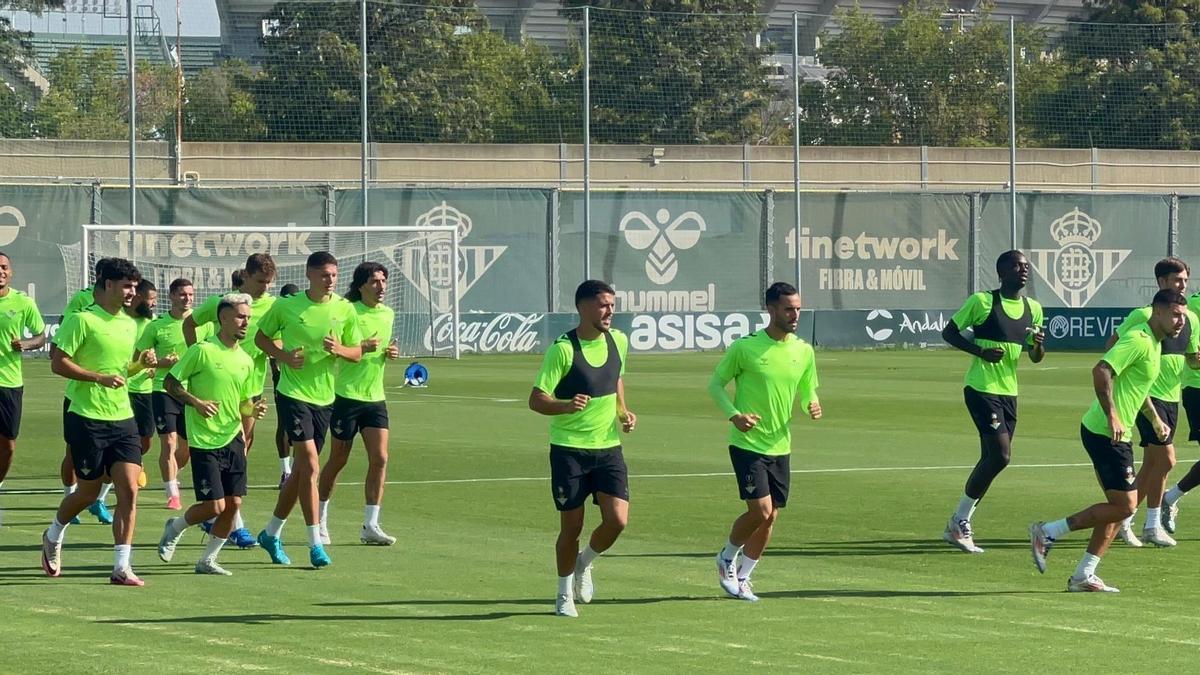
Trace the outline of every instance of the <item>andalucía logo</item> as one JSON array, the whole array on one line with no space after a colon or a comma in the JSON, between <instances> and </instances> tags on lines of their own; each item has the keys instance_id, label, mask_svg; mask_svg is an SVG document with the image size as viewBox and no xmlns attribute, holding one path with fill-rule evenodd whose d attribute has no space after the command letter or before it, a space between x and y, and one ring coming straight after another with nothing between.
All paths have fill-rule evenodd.
<instances>
[{"instance_id":1,"label":"andaluc\u00eda logo","mask_svg":"<svg viewBox=\"0 0 1200 675\"><path fill-rule=\"evenodd\" d=\"M686 250L696 245L706 228L705 220L696 211L688 211L671 220L670 210L663 208L657 211L654 219L639 211L627 212L618 225L628 245L637 250L650 249L645 260L645 269L648 279L655 284L664 285L671 282L678 272L678 261L674 250Z\"/></svg>"},{"instance_id":2,"label":"andaluc\u00eda logo","mask_svg":"<svg viewBox=\"0 0 1200 675\"><path fill-rule=\"evenodd\" d=\"M1052 237L1060 245L1058 249L1035 249L1030 251L1031 264L1041 278L1047 282L1055 293L1068 307L1077 308L1086 306L1098 290L1130 254L1131 250L1109 250L1092 248L1102 231L1100 222L1076 208L1052 222L1049 229Z\"/></svg>"},{"instance_id":3,"label":"andaluc\u00eda logo","mask_svg":"<svg viewBox=\"0 0 1200 675\"><path fill-rule=\"evenodd\" d=\"M439 233L419 234L415 239L383 250L399 268L401 272L434 307L438 312L448 312L452 306L453 273L452 242L447 234ZM508 246L462 246L473 227L471 217L444 202L419 216L414 223L417 227L445 225L455 225L459 239L459 271L458 298L460 301L506 250Z\"/></svg>"}]
</instances>

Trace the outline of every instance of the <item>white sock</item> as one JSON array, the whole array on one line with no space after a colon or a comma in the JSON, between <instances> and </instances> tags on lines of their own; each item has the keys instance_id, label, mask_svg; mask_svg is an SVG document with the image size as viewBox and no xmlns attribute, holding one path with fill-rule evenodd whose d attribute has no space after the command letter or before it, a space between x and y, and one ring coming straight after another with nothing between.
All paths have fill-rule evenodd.
<instances>
[{"instance_id":1,"label":"white sock","mask_svg":"<svg viewBox=\"0 0 1200 675\"><path fill-rule=\"evenodd\" d=\"M268 536L278 538L280 535L286 521L286 519L282 519L272 516L265 528L265 530Z\"/></svg>"},{"instance_id":2,"label":"white sock","mask_svg":"<svg viewBox=\"0 0 1200 675\"><path fill-rule=\"evenodd\" d=\"M364 526L378 526L379 522L379 517L381 509L381 505L371 505L369 504L364 507Z\"/></svg>"},{"instance_id":3,"label":"white sock","mask_svg":"<svg viewBox=\"0 0 1200 675\"><path fill-rule=\"evenodd\" d=\"M970 521L976 508L978 501L964 494L960 500L954 515L954 520L957 521L965 520Z\"/></svg>"},{"instance_id":4,"label":"white sock","mask_svg":"<svg viewBox=\"0 0 1200 675\"><path fill-rule=\"evenodd\" d=\"M593 561L601 554L594 551L589 544L581 552L577 560L577 568L585 568L593 563Z\"/></svg>"},{"instance_id":5,"label":"white sock","mask_svg":"<svg viewBox=\"0 0 1200 675\"><path fill-rule=\"evenodd\" d=\"M741 551L741 546L736 546L731 542L727 542L721 552L721 557L726 560L733 561Z\"/></svg>"},{"instance_id":6,"label":"white sock","mask_svg":"<svg viewBox=\"0 0 1200 675\"><path fill-rule=\"evenodd\" d=\"M1166 506L1172 505L1181 499L1186 493L1181 490L1178 485L1174 485L1164 495L1163 501Z\"/></svg>"},{"instance_id":7,"label":"white sock","mask_svg":"<svg viewBox=\"0 0 1200 675\"><path fill-rule=\"evenodd\" d=\"M737 576L739 580L748 580L758 561L743 554L739 560L737 571Z\"/></svg>"},{"instance_id":8,"label":"white sock","mask_svg":"<svg viewBox=\"0 0 1200 675\"><path fill-rule=\"evenodd\" d=\"M309 547L321 546L321 540L319 532L319 525L310 525L306 527L308 537Z\"/></svg>"},{"instance_id":9,"label":"white sock","mask_svg":"<svg viewBox=\"0 0 1200 675\"><path fill-rule=\"evenodd\" d=\"M112 487L112 483L103 483L100 491L96 501L103 503L106 499Z\"/></svg>"},{"instance_id":10,"label":"white sock","mask_svg":"<svg viewBox=\"0 0 1200 675\"><path fill-rule=\"evenodd\" d=\"M69 485L65 485L63 489L64 496L68 496L76 492L77 488L77 484L73 484Z\"/></svg>"},{"instance_id":11,"label":"white sock","mask_svg":"<svg viewBox=\"0 0 1200 675\"><path fill-rule=\"evenodd\" d=\"M179 480L171 480L166 482L166 494L168 498L180 496L179 485Z\"/></svg>"},{"instance_id":12,"label":"white sock","mask_svg":"<svg viewBox=\"0 0 1200 675\"><path fill-rule=\"evenodd\" d=\"M1120 525L1121 529L1132 528L1132 525L1137 512L1135 509L1134 513L1122 521Z\"/></svg>"},{"instance_id":13,"label":"white sock","mask_svg":"<svg viewBox=\"0 0 1200 675\"><path fill-rule=\"evenodd\" d=\"M573 579L574 575L573 573L566 576L558 577L558 595L565 595L573 598Z\"/></svg>"},{"instance_id":14,"label":"white sock","mask_svg":"<svg viewBox=\"0 0 1200 675\"><path fill-rule=\"evenodd\" d=\"M233 526L235 530L240 529L245 529L245 524L241 514L240 510L235 514Z\"/></svg>"},{"instance_id":15,"label":"white sock","mask_svg":"<svg viewBox=\"0 0 1200 675\"><path fill-rule=\"evenodd\" d=\"M1156 530L1160 528L1160 521L1161 507L1147 507L1146 515L1145 519L1144 530Z\"/></svg>"},{"instance_id":16,"label":"white sock","mask_svg":"<svg viewBox=\"0 0 1200 675\"><path fill-rule=\"evenodd\" d=\"M115 545L114 548L115 557L114 562L114 571L122 571L130 568L131 562L131 545L126 544L124 545Z\"/></svg>"},{"instance_id":17,"label":"white sock","mask_svg":"<svg viewBox=\"0 0 1200 675\"><path fill-rule=\"evenodd\" d=\"M327 525L328 517L329 500L319 501L319 522Z\"/></svg>"},{"instance_id":18,"label":"white sock","mask_svg":"<svg viewBox=\"0 0 1200 675\"><path fill-rule=\"evenodd\" d=\"M226 541L226 538L214 537L210 537L206 545L203 557L214 561Z\"/></svg>"},{"instance_id":19,"label":"white sock","mask_svg":"<svg viewBox=\"0 0 1200 675\"><path fill-rule=\"evenodd\" d=\"M1074 575L1075 579L1085 579L1089 576L1094 575L1101 558L1098 556L1085 552L1078 565Z\"/></svg>"},{"instance_id":20,"label":"white sock","mask_svg":"<svg viewBox=\"0 0 1200 675\"><path fill-rule=\"evenodd\" d=\"M181 516L173 518L169 522L170 532L177 537L181 535L187 528L188 524L185 517Z\"/></svg>"},{"instance_id":21,"label":"white sock","mask_svg":"<svg viewBox=\"0 0 1200 675\"><path fill-rule=\"evenodd\" d=\"M1043 530L1050 539L1054 540L1066 535L1070 530L1069 526L1066 519L1061 519L1043 524Z\"/></svg>"},{"instance_id":22,"label":"white sock","mask_svg":"<svg viewBox=\"0 0 1200 675\"><path fill-rule=\"evenodd\" d=\"M279 459L281 471L282 473L289 474L292 472L292 459L290 456L282 458Z\"/></svg>"},{"instance_id":23,"label":"white sock","mask_svg":"<svg viewBox=\"0 0 1200 675\"><path fill-rule=\"evenodd\" d=\"M61 544L64 538L66 527L67 529L67 524L59 523L56 517L52 521L47 533L47 536L52 542Z\"/></svg>"}]
</instances>

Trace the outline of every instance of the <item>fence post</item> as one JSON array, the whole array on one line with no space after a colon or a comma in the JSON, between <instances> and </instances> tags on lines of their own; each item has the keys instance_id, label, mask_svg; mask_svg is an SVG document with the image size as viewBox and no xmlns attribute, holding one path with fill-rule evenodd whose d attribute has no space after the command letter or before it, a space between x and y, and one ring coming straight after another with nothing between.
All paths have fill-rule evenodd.
<instances>
[{"instance_id":1,"label":"fence post","mask_svg":"<svg viewBox=\"0 0 1200 675\"><path fill-rule=\"evenodd\" d=\"M968 288L969 295L977 292L979 286L978 282L979 262L979 230L981 207L981 194L976 192L970 194L969 225Z\"/></svg>"},{"instance_id":2,"label":"fence post","mask_svg":"<svg viewBox=\"0 0 1200 675\"><path fill-rule=\"evenodd\" d=\"M591 279L590 259L591 255L591 208L590 161L591 157L590 134L590 7L584 6L583 11L583 129L584 134L583 143L584 164L583 169L583 265L584 279Z\"/></svg>"},{"instance_id":3,"label":"fence post","mask_svg":"<svg viewBox=\"0 0 1200 675\"><path fill-rule=\"evenodd\" d=\"M760 291L765 292L766 288L774 281L773 256L774 247L775 195L774 188L767 187L764 193L764 205L762 217L762 244L760 251L761 286Z\"/></svg>"},{"instance_id":4,"label":"fence post","mask_svg":"<svg viewBox=\"0 0 1200 675\"><path fill-rule=\"evenodd\" d=\"M97 179L92 182L91 213L91 224L100 224L102 216L102 190L100 181Z\"/></svg>"},{"instance_id":5,"label":"fence post","mask_svg":"<svg viewBox=\"0 0 1200 675\"><path fill-rule=\"evenodd\" d=\"M800 167L800 141L799 137L800 91L799 36L799 13L794 12L792 18L792 31L793 35L792 54L793 76L793 180L795 216L793 242L794 246L795 274L795 287L802 293L802 269L800 239L801 228Z\"/></svg>"},{"instance_id":6,"label":"fence post","mask_svg":"<svg viewBox=\"0 0 1200 675\"><path fill-rule=\"evenodd\" d=\"M1017 249L1017 225L1016 146L1016 73L1015 18L1010 15L1009 24L1009 33L1010 60L1009 77L1009 140L1010 146L1009 169L1010 238L1010 249Z\"/></svg>"},{"instance_id":7,"label":"fence post","mask_svg":"<svg viewBox=\"0 0 1200 675\"><path fill-rule=\"evenodd\" d=\"M552 188L549 192L549 206L546 223L547 229L547 272L548 295L547 308L550 313L559 311L559 302L558 295L560 284L559 255L560 188Z\"/></svg>"},{"instance_id":8,"label":"fence post","mask_svg":"<svg viewBox=\"0 0 1200 675\"><path fill-rule=\"evenodd\" d=\"M929 173L929 149L927 145L920 145L920 183L922 189L928 189Z\"/></svg>"},{"instance_id":9,"label":"fence post","mask_svg":"<svg viewBox=\"0 0 1200 675\"><path fill-rule=\"evenodd\" d=\"M137 136L136 125L136 61L134 0L126 0L127 22L127 47L129 92L129 202L130 224L137 224L136 201L136 140Z\"/></svg>"},{"instance_id":10,"label":"fence post","mask_svg":"<svg viewBox=\"0 0 1200 675\"><path fill-rule=\"evenodd\" d=\"M749 190L753 179L751 165L751 159L752 150L749 143L744 143L742 147L742 190Z\"/></svg>"},{"instance_id":11,"label":"fence post","mask_svg":"<svg viewBox=\"0 0 1200 675\"><path fill-rule=\"evenodd\" d=\"M333 226L336 221L336 188L331 184L325 184L323 187L325 191L325 226Z\"/></svg>"},{"instance_id":12,"label":"fence post","mask_svg":"<svg viewBox=\"0 0 1200 675\"><path fill-rule=\"evenodd\" d=\"M364 227L369 225L369 201L368 197L370 168L369 163L368 122L368 64L367 49L368 45L367 32L367 0L360 0L360 45L361 59L360 94L361 174L360 178L361 192L362 223Z\"/></svg>"},{"instance_id":13,"label":"fence post","mask_svg":"<svg viewBox=\"0 0 1200 675\"><path fill-rule=\"evenodd\" d=\"M1168 229L1167 256L1176 256L1178 247L1179 223L1179 205L1180 201L1178 193L1171 193L1169 203L1168 218L1169 216Z\"/></svg>"},{"instance_id":14,"label":"fence post","mask_svg":"<svg viewBox=\"0 0 1200 675\"><path fill-rule=\"evenodd\" d=\"M1099 149L1094 147L1091 150L1091 182L1092 190L1099 190Z\"/></svg>"}]
</instances>

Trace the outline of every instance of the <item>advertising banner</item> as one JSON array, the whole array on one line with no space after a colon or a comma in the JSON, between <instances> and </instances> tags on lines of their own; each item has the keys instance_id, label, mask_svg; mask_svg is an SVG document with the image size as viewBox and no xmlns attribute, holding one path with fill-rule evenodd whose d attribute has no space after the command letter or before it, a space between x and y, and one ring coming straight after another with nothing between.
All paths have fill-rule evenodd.
<instances>
[{"instance_id":1,"label":"advertising banner","mask_svg":"<svg viewBox=\"0 0 1200 675\"><path fill-rule=\"evenodd\" d=\"M68 287L69 271L79 268L79 245L83 223L90 222L92 215L92 186L42 185L0 185L0 249L10 256L13 269L13 286L34 298L43 313L60 312L75 289Z\"/></svg>"}]
</instances>

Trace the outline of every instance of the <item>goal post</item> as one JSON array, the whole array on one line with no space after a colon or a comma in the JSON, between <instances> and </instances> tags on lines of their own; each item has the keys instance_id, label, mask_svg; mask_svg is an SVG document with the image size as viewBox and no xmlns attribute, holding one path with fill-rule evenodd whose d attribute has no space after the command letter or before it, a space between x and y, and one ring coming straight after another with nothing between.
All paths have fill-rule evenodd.
<instances>
[{"instance_id":1,"label":"goal post","mask_svg":"<svg viewBox=\"0 0 1200 675\"><path fill-rule=\"evenodd\" d=\"M68 284L71 291L93 284L96 260L107 257L128 258L158 289L157 315L169 310L168 287L175 278L186 278L194 282L196 306L212 295L230 292L232 272L242 269L249 254L269 253L276 263L277 275L270 293L277 295L284 284L295 283L302 292L309 286L304 272L309 254L326 250L338 259L339 271L336 292L344 297L355 267L364 261L378 262L388 269L388 288L383 302L397 313L393 333L404 356L427 356L459 358L459 310L460 284L464 265L459 244L461 236L455 225L375 226L238 226L106 225L84 224L79 249L66 249Z\"/></svg>"}]
</instances>

